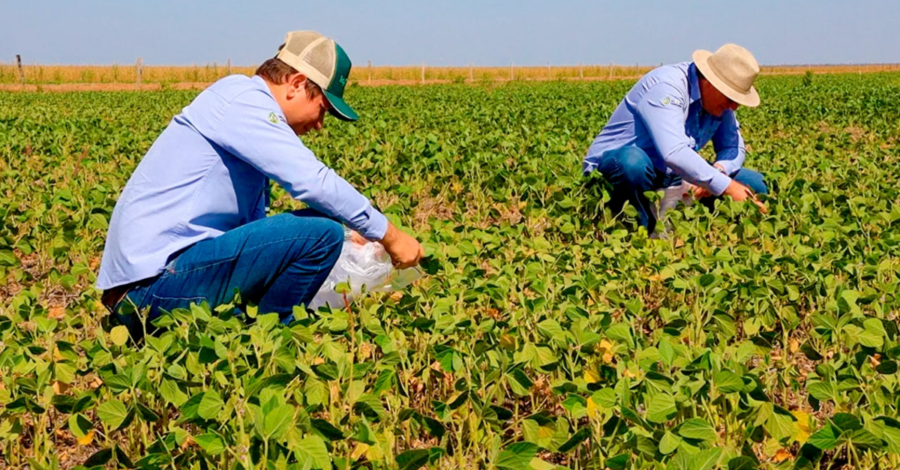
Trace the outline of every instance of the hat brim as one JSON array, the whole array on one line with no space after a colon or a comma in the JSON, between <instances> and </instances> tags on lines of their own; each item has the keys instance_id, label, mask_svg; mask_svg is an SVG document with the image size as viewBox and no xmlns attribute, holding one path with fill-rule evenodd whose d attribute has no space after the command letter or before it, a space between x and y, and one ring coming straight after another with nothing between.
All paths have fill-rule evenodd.
<instances>
[{"instance_id":1,"label":"hat brim","mask_svg":"<svg viewBox=\"0 0 900 470\"><path fill-rule=\"evenodd\" d=\"M704 50L698 50L693 53L692 58L696 66L707 80L719 91L734 102L740 105L750 107L758 107L761 101L757 90L752 85L748 93L743 93L735 89L720 79L710 66L708 60L712 52Z\"/></svg>"},{"instance_id":2,"label":"hat brim","mask_svg":"<svg viewBox=\"0 0 900 470\"><path fill-rule=\"evenodd\" d=\"M357 113L341 98L323 89L323 91L330 105L329 110L332 115L338 119L344 121L356 121L360 118Z\"/></svg>"}]
</instances>

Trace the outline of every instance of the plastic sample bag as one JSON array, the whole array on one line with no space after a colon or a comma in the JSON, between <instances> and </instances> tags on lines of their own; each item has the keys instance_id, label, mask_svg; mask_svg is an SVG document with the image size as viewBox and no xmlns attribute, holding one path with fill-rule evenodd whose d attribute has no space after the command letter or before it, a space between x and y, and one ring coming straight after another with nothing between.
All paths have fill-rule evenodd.
<instances>
[{"instance_id":1,"label":"plastic sample bag","mask_svg":"<svg viewBox=\"0 0 900 470\"><path fill-rule=\"evenodd\" d=\"M351 291L347 293L347 300L351 302L365 292L390 292L400 290L408 286L423 276L423 272L418 267L399 270L394 269L390 256L379 242L360 242L353 239L352 232L345 229L345 236L341 254L334 267L317 293L310 302L309 308L316 310L321 306L328 305L333 308L341 308L345 306L344 294L335 292L337 284L348 283Z\"/></svg>"},{"instance_id":2,"label":"plastic sample bag","mask_svg":"<svg viewBox=\"0 0 900 470\"><path fill-rule=\"evenodd\" d=\"M691 205L693 201L693 196L692 192L693 186L689 183L682 181L680 184L666 188L662 190L663 196L659 202L658 207L654 205L650 208L658 221L656 231L651 236L651 238L658 238L666 234L669 228L664 219L664 215L668 210L676 208L679 202L687 206ZM662 228L662 233L659 232Z\"/></svg>"}]
</instances>

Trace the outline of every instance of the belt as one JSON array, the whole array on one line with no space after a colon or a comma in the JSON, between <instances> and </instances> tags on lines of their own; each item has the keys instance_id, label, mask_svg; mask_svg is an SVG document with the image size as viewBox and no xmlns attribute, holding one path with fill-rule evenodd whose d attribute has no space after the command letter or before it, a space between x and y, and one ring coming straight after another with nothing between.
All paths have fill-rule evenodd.
<instances>
[{"instance_id":1,"label":"belt","mask_svg":"<svg viewBox=\"0 0 900 470\"><path fill-rule=\"evenodd\" d=\"M101 297L101 303L112 313L114 313L115 308L119 303L135 285L134 283L124 285L115 287L108 290L104 291Z\"/></svg>"}]
</instances>

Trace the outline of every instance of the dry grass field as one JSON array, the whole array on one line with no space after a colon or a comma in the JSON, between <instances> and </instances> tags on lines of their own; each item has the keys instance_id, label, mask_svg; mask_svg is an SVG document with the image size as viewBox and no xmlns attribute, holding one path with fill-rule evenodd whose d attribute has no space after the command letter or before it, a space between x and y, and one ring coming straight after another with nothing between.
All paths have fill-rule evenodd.
<instances>
[{"instance_id":1,"label":"dry grass field","mask_svg":"<svg viewBox=\"0 0 900 470\"><path fill-rule=\"evenodd\" d=\"M627 65L584 65L548 67L544 66L462 67L407 66L370 66L358 63L353 73L353 81L360 85L462 83L477 83L514 80L533 81L558 80L606 80L638 78L656 66ZM100 90L127 88L138 84L138 72L136 64L94 65L43 65L27 64L22 67L27 90L37 88L75 90L85 89ZM201 88L229 74L252 74L256 66L230 66L214 64L183 66L165 66L145 65L141 67L140 85L149 89L188 88ZM900 71L900 64L870 64L866 65L800 65L764 66L762 72L766 75L782 75L803 74L810 70L816 73L867 73L891 71ZM0 63L0 89L16 89L22 86L22 78L15 63Z\"/></svg>"}]
</instances>

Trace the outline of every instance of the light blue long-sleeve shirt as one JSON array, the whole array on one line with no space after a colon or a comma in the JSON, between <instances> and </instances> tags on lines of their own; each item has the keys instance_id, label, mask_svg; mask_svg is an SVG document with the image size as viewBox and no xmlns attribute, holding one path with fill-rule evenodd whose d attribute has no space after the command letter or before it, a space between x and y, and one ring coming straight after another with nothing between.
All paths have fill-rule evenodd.
<instances>
[{"instance_id":1,"label":"light blue long-sleeve shirt","mask_svg":"<svg viewBox=\"0 0 900 470\"><path fill-rule=\"evenodd\" d=\"M287 125L282 111L262 78L234 75L220 80L201 93L173 119L151 147L132 175L114 209L96 287L104 290L152 277L162 272L170 255L203 240L210 239L265 216L267 179L276 181L295 198L326 215L342 221L369 239L382 239L389 222L366 198L332 170L319 161Z\"/></svg>"},{"instance_id":2,"label":"light blue long-sleeve shirt","mask_svg":"<svg viewBox=\"0 0 900 470\"><path fill-rule=\"evenodd\" d=\"M745 147L734 112L727 109L719 118L703 111L696 67L692 62L685 62L660 67L650 72L638 81L618 106L603 129L591 145L584 160L583 169L585 174L595 170L604 153L627 146L637 146L645 151L658 170L677 174L689 182L707 188L715 195L722 195L732 179L716 169L696 153L712 139L716 153L716 163L720 164L728 175L732 175L742 168L745 157Z\"/></svg>"}]
</instances>

